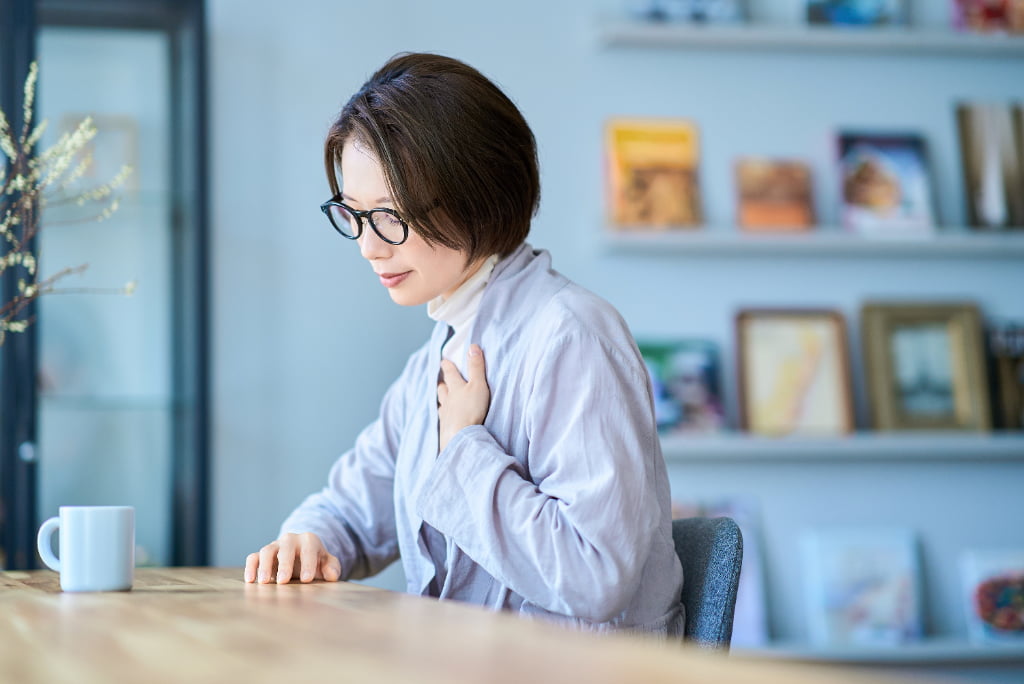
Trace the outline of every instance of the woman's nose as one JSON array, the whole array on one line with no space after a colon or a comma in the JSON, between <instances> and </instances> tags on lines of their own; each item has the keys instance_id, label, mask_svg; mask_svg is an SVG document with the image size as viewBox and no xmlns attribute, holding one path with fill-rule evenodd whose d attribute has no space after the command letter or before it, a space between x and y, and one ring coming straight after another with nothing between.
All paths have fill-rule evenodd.
<instances>
[{"instance_id":1,"label":"woman's nose","mask_svg":"<svg viewBox=\"0 0 1024 684\"><path fill-rule=\"evenodd\" d=\"M384 258L390 255L393 246L381 239L369 226L365 226L360 236L357 241L359 245L361 254L364 258L370 260Z\"/></svg>"}]
</instances>

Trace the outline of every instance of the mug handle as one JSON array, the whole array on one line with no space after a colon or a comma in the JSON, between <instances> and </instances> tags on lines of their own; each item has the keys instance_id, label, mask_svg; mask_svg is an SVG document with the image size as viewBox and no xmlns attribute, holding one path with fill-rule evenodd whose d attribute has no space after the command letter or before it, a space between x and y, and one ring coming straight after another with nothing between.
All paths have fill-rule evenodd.
<instances>
[{"instance_id":1,"label":"mug handle","mask_svg":"<svg viewBox=\"0 0 1024 684\"><path fill-rule=\"evenodd\" d=\"M52 535L60 526L60 517L52 517L44 522L40 528L37 537L37 548L40 556L45 564L52 570L59 572L61 571L61 561L53 554L52 547Z\"/></svg>"}]
</instances>

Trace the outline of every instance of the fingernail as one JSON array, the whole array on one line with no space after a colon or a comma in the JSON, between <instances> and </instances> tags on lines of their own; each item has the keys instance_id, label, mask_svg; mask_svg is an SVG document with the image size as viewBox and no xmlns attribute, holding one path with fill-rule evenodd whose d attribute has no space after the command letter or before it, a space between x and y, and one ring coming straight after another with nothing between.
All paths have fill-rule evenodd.
<instances>
[{"instance_id":1,"label":"fingernail","mask_svg":"<svg viewBox=\"0 0 1024 684\"><path fill-rule=\"evenodd\" d=\"M310 581L312 578L312 573L308 571L303 571L301 575L301 580L304 581Z\"/></svg>"},{"instance_id":2,"label":"fingernail","mask_svg":"<svg viewBox=\"0 0 1024 684\"><path fill-rule=\"evenodd\" d=\"M268 577L269 573L266 571L261 571L259 574L259 580L261 583L265 583L268 581Z\"/></svg>"},{"instance_id":3,"label":"fingernail","mask_svg":"<svg viewBox=\"0 0 1024 684\"><path fill-rule=\"evenodd\" d=\"M472 345L470 348L469 353L470 356L480 356L481 350L480 352L480 348L476 345Z\"/></svg>"}]
</instances>

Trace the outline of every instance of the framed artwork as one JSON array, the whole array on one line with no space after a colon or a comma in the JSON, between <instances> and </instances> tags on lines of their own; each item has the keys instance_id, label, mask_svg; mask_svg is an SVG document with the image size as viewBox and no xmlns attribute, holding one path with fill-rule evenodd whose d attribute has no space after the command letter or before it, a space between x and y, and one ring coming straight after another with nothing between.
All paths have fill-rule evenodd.
<instances>
[{"instance_id":1,"label":"framed artwork","mask_svg":"<svg viewBox=\"0 0 1024 684\"><path fill-rule=\"evenodd\" d=\"M638 345L651 379L658 430L664 433L714 433L724 429L725 423L722 397L720 389L720 370L718 346L714 342L698 339L658 342L641 340Z\"/></svg>"},{"instance_id":2,"label":"framed artwork","mask_svg":"<svg viewBox=\"0 0 1024 684\"><path fill-rule=\"evenodd\" d=\"M876 430L948 429L987 431L991 426L989 399L980 313L975 305L969 303L939 304L869 303L862 306L861 319L864 358L873 424Z\"/></svg>"},{"instance_id":3,"label":"framed artwork","mask_svg":"<svg viewBox=\"0 0 1024 684\"><path fill-rule=\"evenodd\" d=\"M963 553L962 564L965 603L969 640L979 643L1024 643L1024 549L1010 550L969 550Z\"/></svg>"},{"instance_id":4,"label":"framed artwork","mask_svg":"<svg viewBox=\"0 0 1024 684\"><path fill-rule=\"evenodd\" d=\"M923 633L920 591L920 568L916 537L912 531L896 528L823 528L806 532L801 539L806 591L805 602L810 637L815 643L837 645L894 645L919 639Z\"/></svg>"},{"instance_id":5,"label":"framed artwork","mask_svg":"<svg viewBox=\"0 0 1024 684\"><path fill-rule=\"evenodd\" d=\"M736 317L741 428L750 432L768 436L799 435L837 435L853 432L854 426L849 361L845 322L840 312L829 310L796 310L744 309Z\"/></svg>"},{"instance_id":6,"label":"framed artwork","mask_svg":"<svg viewBox=\"0 0 1024 684\"><path fill-rule=\"evenodd\" d=\"M930 235L933 231L936 223L925 140L914 134L839 132L838 139L839 175L841 179L841 221L846 229L868 236Z\"/></svg>"}]
</instances>

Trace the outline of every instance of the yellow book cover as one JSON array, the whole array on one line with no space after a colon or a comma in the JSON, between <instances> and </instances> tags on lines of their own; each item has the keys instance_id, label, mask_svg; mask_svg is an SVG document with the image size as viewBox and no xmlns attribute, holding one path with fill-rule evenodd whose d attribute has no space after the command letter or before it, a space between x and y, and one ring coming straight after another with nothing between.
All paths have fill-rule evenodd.
<instances>
[{"instance_id":1,"label":"yellow book cover","mask_svg":"<svg viewBox=\"0 0 1024 684\"><path fill-rule=\"evenodd\" d=\"M609 120L606 126L606 158L610 219L613 226L620 228L662 229L697 227L702 222L697 173L700 151L697 125L686 119L616 119Z\"/></svg>"}]
</instances>

